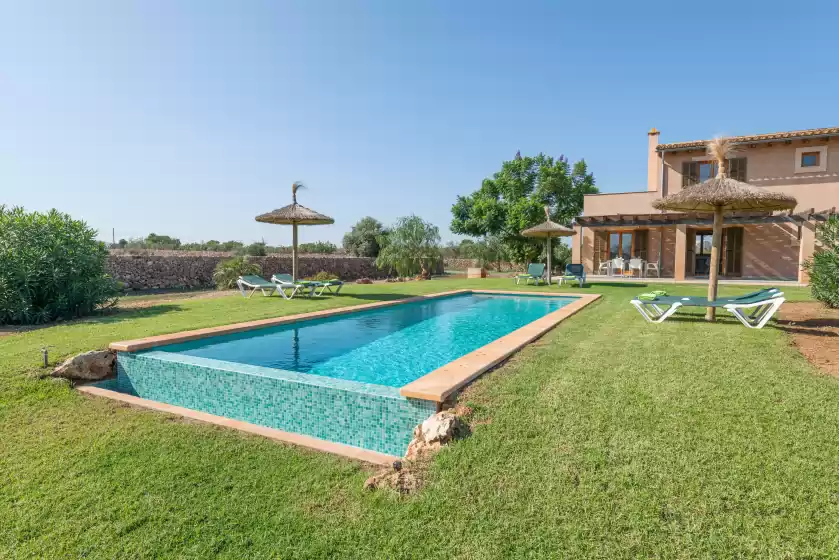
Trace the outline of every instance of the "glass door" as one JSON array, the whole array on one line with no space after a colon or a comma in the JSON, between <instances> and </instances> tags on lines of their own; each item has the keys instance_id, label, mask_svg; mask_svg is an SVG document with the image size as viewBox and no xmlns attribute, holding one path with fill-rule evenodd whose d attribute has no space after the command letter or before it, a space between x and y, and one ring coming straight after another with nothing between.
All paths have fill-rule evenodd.
<instances>
[{"instance_id":1,"label":"glass door","mask_svg":"<svg viewBox=\"0 0 839 560\"><path fill-rule=\"evenodd\" d=\"M705 276L709 275L710 267L710 256L712 245L712 232L701 231L697 231L695 237L694 253L695 255L695 263L694 274L697 276Z\"/></svg>"},{"instance_id":2,"label":"glass door","mask_svg":"<svg viewBox=\"0 0 839 560\"><path fill-rule=\"evenodd\" d=\"M629 231L625 232L610 232L609 249L609 258L612 259L620 257L627 261L631 258L634 245L633 244L634 239L633 232Z\"/></svg>"}]
</instances>

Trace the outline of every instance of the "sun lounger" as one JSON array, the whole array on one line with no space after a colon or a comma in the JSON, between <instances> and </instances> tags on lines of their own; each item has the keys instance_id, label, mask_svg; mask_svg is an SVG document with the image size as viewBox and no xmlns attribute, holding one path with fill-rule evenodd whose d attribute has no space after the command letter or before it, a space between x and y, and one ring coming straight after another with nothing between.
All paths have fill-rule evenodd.
<instances>
[{"instance_id":1,"label":"sun lounger","mask_svg":"<svg viewBox=\"0 0 839 560\"><path fill-rule=\"evenodd\" d=\"M308 297L313 295L318 283L302 281L294 282L290 274L274 274L271 279L271 281L277 288L278 293L288 300L292 299L301 291L309 290ZM290 293L286 293L286 290L290 290Z\"/></svg>"},{"instance_id":2,"label":"sun lounger","mask_svg":"<svg viewBox=\"0 0 839 560\"><path fill-rule=\"evenodd\" d=\"M237 281L237 285L243 296L249 298L258 290L260 290L264 296L270 296L273 292L277 291L277 286L259 276L253 275L247 275L245 276L240 276ZM250 293L247 293L247 289L250 289Z\"/></svg>"},{"instance_id":3,"label":"sun lounger","mask_svg":"<svg viewBox=\"0 0 839 560\"><path fill-rule=\"evenodd\" d=\"M762 328L771 318L784 302L783 293L776 288L769 288L741 296L724 298L720 298L712 302L703 297L658 296L652 299L635 297L631 302L647 321L660 324L682 307L711 307L724 309L732 314L748 328Z\"/></svg>"},{"instance_id":4,"label":"sun lounger","mask_svg":"<svg viewBox=\"0 0 839 560\"><path fill-rule=\"evenodd\" d=\"M340 291L344 284L344 282L336 279L337 280L332 280L317 282L318 286L314 294L315 296L319 296L323 295L325 291L330 293L334 295L339 295ZM333 287L335 289L333 292Z\"/></svg>"},{"instance_id":5,"label":"sun lounger","mask_svg":"<svg viewBox=\"0 0 839 560\"><path fill-rule=\"evenodd\" d=\"M565 274L562 279L572 279L576 278L580 287L584 286L586 279L586 275L584 267L582 264L567 264L565 270Z\"/></svg>"},{"instance_id":6,"label":"sun lounger","mask_svg":"<svg viewBox=\"0 0 839 560\"><path fill-rule=\"evenodd\" d=\"M541 263L530 263L526 274L519 274L515 277L517 286L521 280L525 280L527 285L533 279L537 285L544 280L545 264Z\"/></svg>"}]
</instances>

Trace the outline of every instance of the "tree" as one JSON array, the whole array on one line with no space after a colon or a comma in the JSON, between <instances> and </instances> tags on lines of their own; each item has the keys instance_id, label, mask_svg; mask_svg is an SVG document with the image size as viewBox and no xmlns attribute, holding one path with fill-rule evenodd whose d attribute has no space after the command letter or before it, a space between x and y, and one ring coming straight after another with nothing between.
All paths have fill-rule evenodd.
<instances>
[{"instance_id":1,"label":"tree","mask_svg":"<svg viewBox=\"0 0 839 560\"><path fill-rule=\"evenodd\" d=\"M343 246L347 253L355 256L372 257L377 257L381 249L379 239L382 235L387 233L381 222L370 216L363 218L352 227L351 231L346 234L343 239Z\"/></svg>"},{"instance_id":2,"label":"tree","mask_svg":"<svg viewBox=\"0 0 839 560\"><path fill-rule=\"evenodd\" d=\"M438 228L414 215L399 218L391 231L379 238L379 244L383 246L377 258L377 267L394 269L401 276L412 276L418 273L425 277L430 277L430 266L435 260L440 258L440 237Z\"/></svg>"},{"instance_id":3,"label":"tree","mask_svg":"<svg viewBox=\"0 0 839 560\"><path fill-rule=\"evenodd\" d=\"M559 223L568 223L582 212L584 195L597 193L594 176L590 173L584 160L571 164L563 155L557 159L540 153L534 157L522 157L518 153L513 160L503 162L501 170L490 178L486 178L478 190L467 196L459 196L452 208L453 218L450 229L455 233L476 237L497 236L511 260L518 263L531 262L536 259L542 250L542 242L521 236L520 231L544 221L544 206L550 206L550 219Z\"/></svg>"},{"instance_id":4,"label":"tree","mask_svg":"<svg viewBox=\"0 0 839 560\"><path fill-rule=\"evenodd\" d=\"M145 241L148 247L154 249L156 248L161 249L177 249L181 244L181 240L165 235L156 235L155 233L151 233L146 237Z\"/></svg>"},{"instance_id":5,"label":"tree","mask_svg":"<svg viewBox=\"0 0 839 560\"><path fill-rule=\"evenodd\" d=\"M825 222L817 227L816 236L819 246L813 257L804 263L804 267L809 275L809 281L813 297L822 302L828 307L839 308L839 215L833 215Z\"/></svg>"}]
</instances>

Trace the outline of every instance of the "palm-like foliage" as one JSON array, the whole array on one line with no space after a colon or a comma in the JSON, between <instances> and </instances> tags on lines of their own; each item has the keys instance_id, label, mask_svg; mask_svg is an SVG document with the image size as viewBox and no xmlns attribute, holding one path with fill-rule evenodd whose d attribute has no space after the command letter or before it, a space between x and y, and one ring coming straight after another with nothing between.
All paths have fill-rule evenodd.
<instances>
[{"instance_id":1,"label":"palm-like foliage","mask_svg":"<svg viewBox=\"0 0 839 560\"><path fill-rule=\"evenodd\" d=\"M28 213L21 207L8 209L0 204L0 324L23 324L42 323L61 318L79 317L114 304L118 293L117 283L106 274L107 250L102 242L96 240L96 232L83 222L55 210L45 214L37 212Z\"/></svg>"},{"instance_id":2,"label":"palm-like foliage","mask_svg":"<svg viewBox=\"0 0 839 560\"><path fill-rule=\"evenodd\" d=\"M262 274L261 266L256 263L249 262L246 257L238 257L231 259L219 262L213 274L213 279L218 289L231 289L235 287L239 276L254 275Z\"/></svg>"},{"instance_id":3,"label":"palm-like foliage","mask_svg":"<svg viewBox=\"0 0 839 560\"><path fill-rule=\"evenodd\" d=\"M377 264L378 268L395 270L400 276L412 276L418 273L428 277L431 264L441 257L439 228L424 221L418 216L413 215L398 219L393 229L386 235L381 236L380 243L381 249L377 258Z\"/></svg>"},{"instance_id":4,"label":"palm-like foliage","mask_svg":"<svg viewBox=\"0 0 839 560\"><path fill-rule=\"evenodd\" d=\"M727 176L727 160L736 150L732 141L728 138L720 137L716 137L707 143L706 149L708 154L716 160L718 164L718 176Z\"/></svg>"}]
</instances>

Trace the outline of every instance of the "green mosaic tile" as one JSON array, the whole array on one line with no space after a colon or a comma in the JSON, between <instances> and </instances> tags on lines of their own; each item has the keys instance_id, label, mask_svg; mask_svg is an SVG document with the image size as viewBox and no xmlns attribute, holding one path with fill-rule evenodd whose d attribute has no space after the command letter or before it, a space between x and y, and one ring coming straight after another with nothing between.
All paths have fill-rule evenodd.
<instances>
[{"instance_id":1,"label":"green mosaic tile","mask_svg":"<svg viewBox=\"0 0 839 560\"><path fill-rule=\"evenodd\" d=\"M117 360L116 390L141 397L248 422L394 455L403 455L411 438L413 428L435 412L437 406L433 402L402 397L396 388L380 386L213 360L156 352L120 353Z\"/></svg>"}]
</instances>

